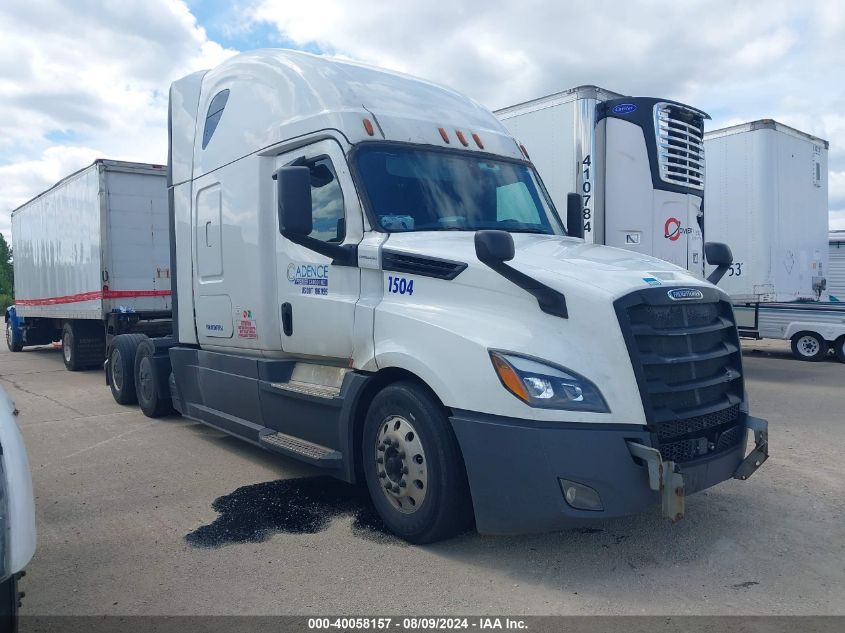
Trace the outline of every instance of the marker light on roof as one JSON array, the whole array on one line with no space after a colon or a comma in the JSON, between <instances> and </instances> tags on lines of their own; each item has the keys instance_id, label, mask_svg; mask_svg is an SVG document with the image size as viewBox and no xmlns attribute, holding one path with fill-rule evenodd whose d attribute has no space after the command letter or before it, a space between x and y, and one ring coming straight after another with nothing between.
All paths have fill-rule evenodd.
<instances>
[{"instance_id":1,"label":"marker light on roof","mask_svg":"<svg viewBox=\"0 0 845 633\"><path fill-rule=\"evenodd\" d=\"M365 130L369 136L373 136L374 134L374 130L372 122L367 118L363 118L363 125Z\"/></svg>"},{"instance_id":2,"label":"marker light on roof","mask_svg":"<svg viewBox=\"0 0 845 633\"><path fill-rule=\"evenodd\" d=\"M472 137L476 144L480 149L484 149L484 146L478 134L476 133L472 133Z\"/></svg>"},{"instance_id":3,"label":"marker light on roof","mask_svg":"<svg viewBox=\"0 0 845 633\"><path fill-rule=\"evenodd\" d=\"M456 130L456 135L458 139L463 146L468 146L468 142L465 137L461 130Z\"/></svg>"},{"instance_id":4,"label":"marker light on roof","mask_svg":"<svg viewBox=\"0 0 845 633\"><path fill-rule=\"evenodd\" d=\"M443 127L439 127L438 130L444 142L448 144L450 143L450 140L448 135L446 131Z\"/></svg>"}]
</instances>

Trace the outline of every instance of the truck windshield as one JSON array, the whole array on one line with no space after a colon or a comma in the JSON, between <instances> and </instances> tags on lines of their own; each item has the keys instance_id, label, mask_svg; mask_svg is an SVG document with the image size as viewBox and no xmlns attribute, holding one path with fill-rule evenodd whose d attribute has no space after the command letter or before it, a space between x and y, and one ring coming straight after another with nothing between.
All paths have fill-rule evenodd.
<instances>
[{"instance_id":1,"label":"truck windshield","mask_svg":"<svg viewBox=\"0 0 845 633\"><path fill-rule=\"evenodd\" d=\"M382 229L388 232L500 229L506 231L565 235L565 230L532 168L522 163L499 160L463 152L453 152L371 144L361 146L356 153L357 167L372 214Z\"/></svg>"}]
</instances>

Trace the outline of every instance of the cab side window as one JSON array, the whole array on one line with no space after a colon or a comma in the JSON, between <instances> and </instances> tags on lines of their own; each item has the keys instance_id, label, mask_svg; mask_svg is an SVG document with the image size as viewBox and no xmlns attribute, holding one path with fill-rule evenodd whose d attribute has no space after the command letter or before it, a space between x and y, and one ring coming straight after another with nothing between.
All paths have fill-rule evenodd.
<instances>
[{"instance_id":1,"label":"cab side window","mask_svg":"<svg viewBox=\"0 0 845 633\"><path fill-rule=\"evenodd\" d=\"M345 219L343 193L330 159L324 156L305 162L310 171L313 228L310 237L326 242L335 243L341 243L345 236Z\"/></svg>"}]
</instances>

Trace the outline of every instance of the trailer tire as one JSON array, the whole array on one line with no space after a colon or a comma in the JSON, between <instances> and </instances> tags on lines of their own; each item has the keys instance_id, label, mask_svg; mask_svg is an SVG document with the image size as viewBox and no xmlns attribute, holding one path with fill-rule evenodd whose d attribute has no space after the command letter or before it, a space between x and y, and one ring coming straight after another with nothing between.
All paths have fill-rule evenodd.
<instances>
[{"instance_id":1,"label":"trailer tire","mask_svg":"<svg viewBox=\"0 0 845 633\"><path fill-rule=\"evenodd\" d=\"M463 460L458 443L443 408L427 390L414 382L399 382L388 385L373 398L366 416L363 432L363 468L369 493L377 511L388 529L405 540L417 544L430 543L454 537L470 528L473 522L473 509Z\"/></svg>"},{"instance_id":2,"label":"trailer tire","mask_svg":"<svg viewBox=\"0 0 845 633\"><path fill-rule=\"evenodd\" d=\"M163 398L159 396L156 386L158 384L157 367L153 359L155 352L155 346L148 338L138 346L135 356L134 365L135 388L137 395L138 403L143 413L149 418L159 418L174 412L172 401L168 398Z\"/></svg>"},{"instance_id":3,"label":"trailer tire","mask_svg":"<svg viewBox=\"0 0 845 633\"><path fill-rule=\"evenodd\" d=\"M23 342L19 336L16 336L16 330L11 320L6 322L6 340L8 349L12 352L20 352L23 348Z\"/></svg>"},{"instance_id":4,"label":"trailer tire","mask_svg":"<svg viewBox=\"0 0 845 633\"><path fill-rule=\"evenodd\" d=\"M137 403L137 399L135 383L135 358L138 347L143 340L147 338L145 334L132 333L115 336L112 340L108 358L108 381L114 400L120 404L129 405Z\"/></svg>"},{"instance_id":5,"label":"trailer tire","mask_svg":"<svg viewBox=\"0 0 845 633\"><path fill-rule=\"evenodd\" d=\"M834 352L837 359L840 363L845 363L845 334L836 340L834 344Z\"/></svg>"},{"instance_id":6,"label":"trailer tire","mask_svg":"<svg viewBox=\"0 0 845 633\"><path fill-rule=\"evenodd\" d=\"M825 358L829 350L828 342L817 333L809 331L803 331L795 334L791 340L791 346L793 354L797 359L807 361L819 361Z\"/></svg>"},{"instance_id":7,"label":"trailer tire","mask_svg":"<svg viewBox=\"0 0 845 633\"><path fill-rule=\"evenodd\" d=\"M101 322L69 321L64 324L62 331L62 354L66 368L71 371L77 371L91 368L100 367L105 359L105 334L104 327Z\"/></svg>"}]
</instances>

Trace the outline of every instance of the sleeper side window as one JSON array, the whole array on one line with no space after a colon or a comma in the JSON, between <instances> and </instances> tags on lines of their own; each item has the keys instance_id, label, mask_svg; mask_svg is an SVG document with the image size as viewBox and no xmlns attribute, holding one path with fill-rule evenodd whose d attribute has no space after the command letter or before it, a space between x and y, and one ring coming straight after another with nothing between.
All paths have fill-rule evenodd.
<instances>
[{"instance_id":1,"label":"sleeper side window","mask_svg":"<svg viewBox=\"0 0 845 633\"><path fill-rule=\"evenodd\" d=\"M324 156L304 162L310 171L313 228L310 237L329 243L341 243L345 236L345 219L343 193L331 160Z\"/></svg>"},{"instance_id":2,"label":"sleeper side window","mask_svg":"<svg viewBox=\"0 0 845 633\"><path fill-rule=\"evenodd\" d=\"M221 117L229 96L229 89L225 89L220 92L213 98L209 107L205 122L203 134L202 149L206 148L218 124Z\"/></svg>"}]
</instances>

